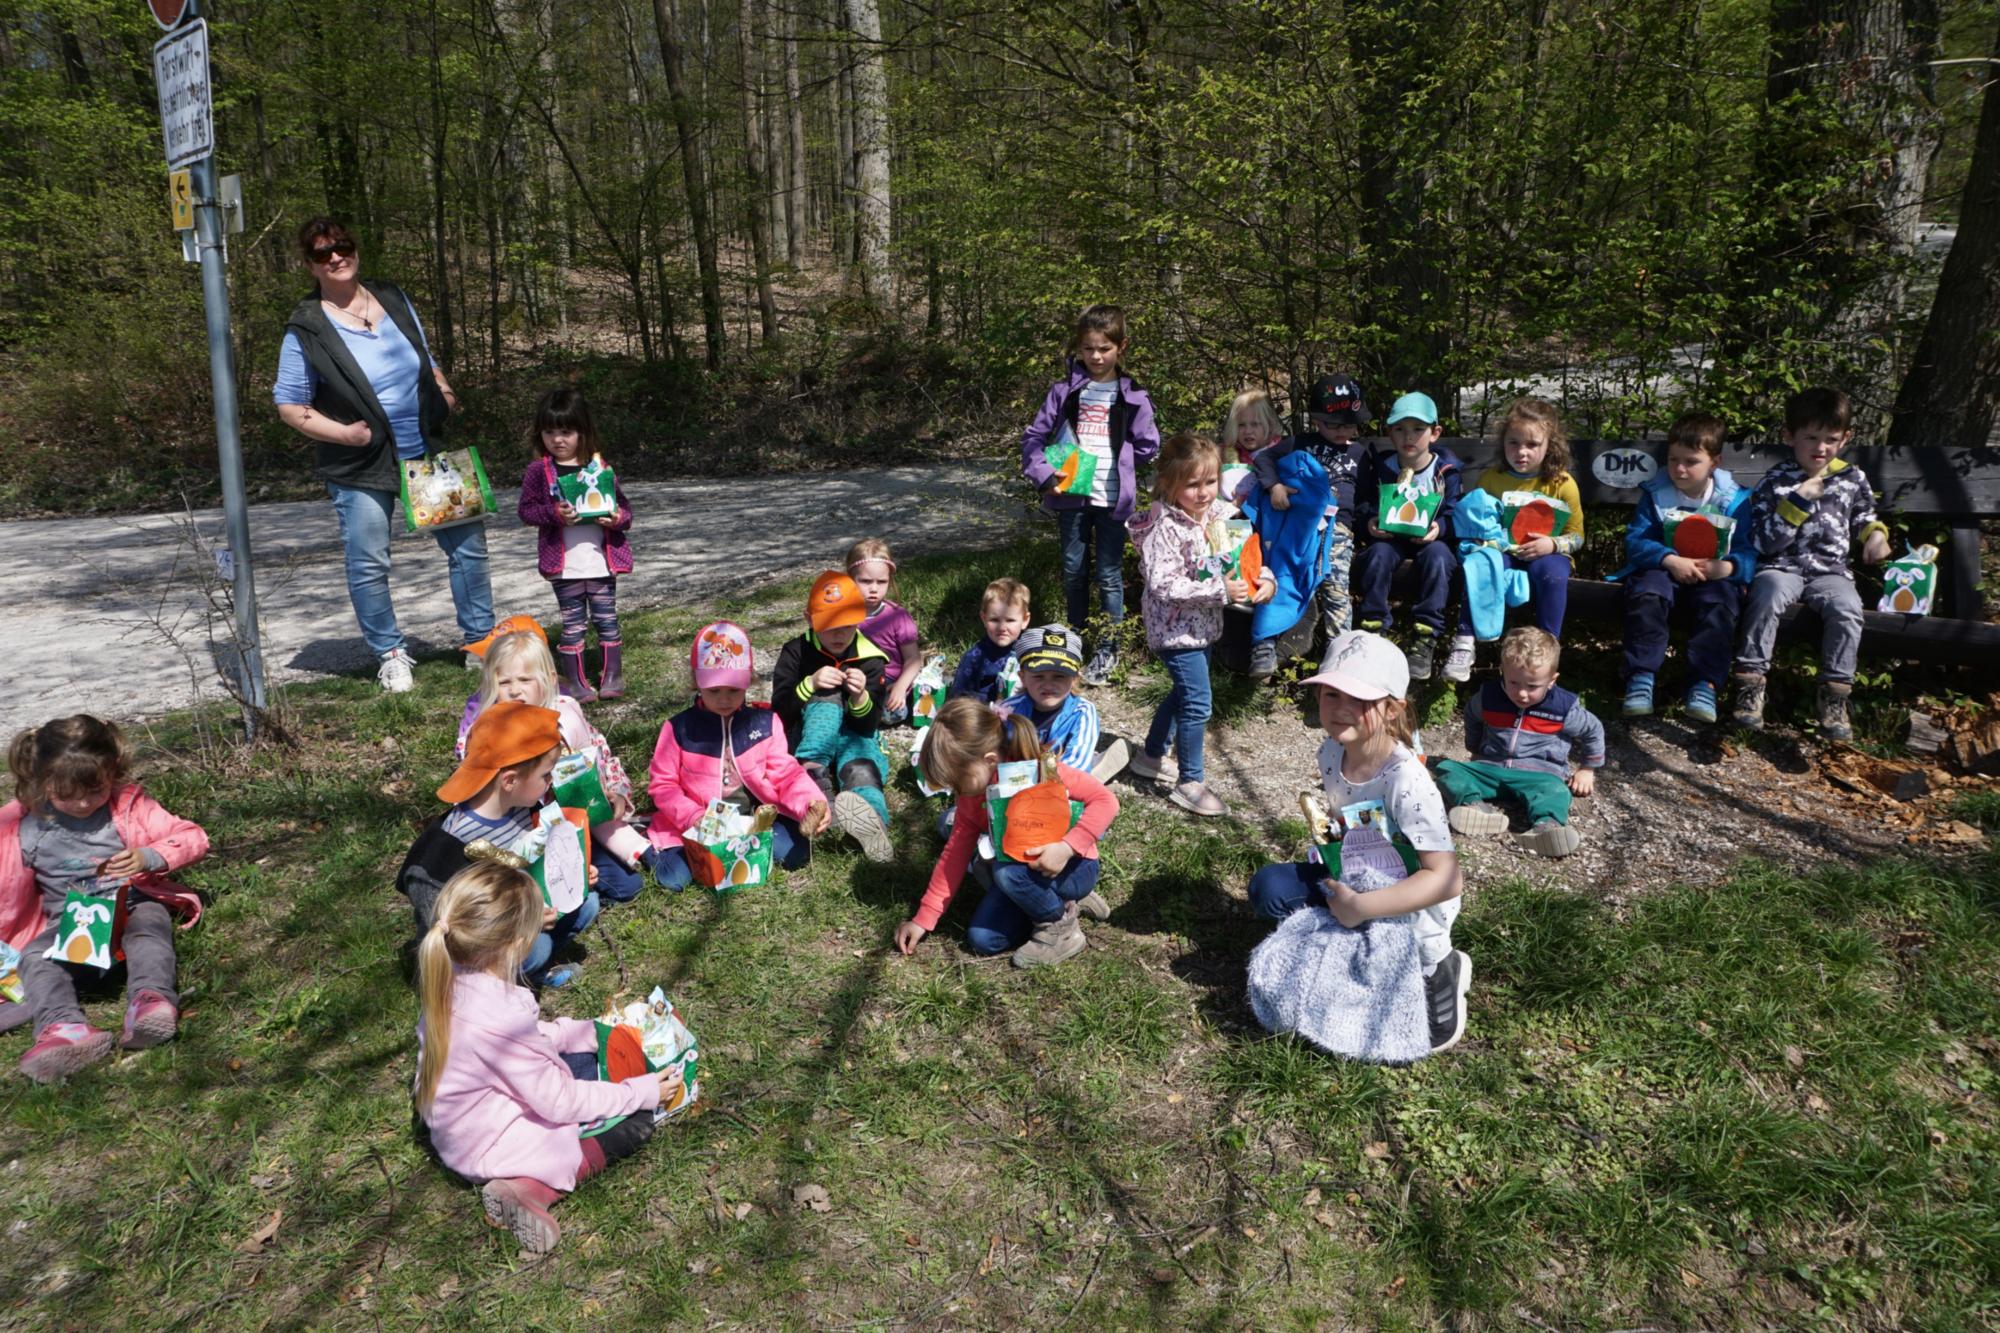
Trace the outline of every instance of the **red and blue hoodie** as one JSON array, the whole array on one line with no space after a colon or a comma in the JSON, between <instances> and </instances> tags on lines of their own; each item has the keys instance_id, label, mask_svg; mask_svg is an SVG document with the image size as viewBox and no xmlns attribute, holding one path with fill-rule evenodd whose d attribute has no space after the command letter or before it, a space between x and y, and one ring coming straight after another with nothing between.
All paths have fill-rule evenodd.
<instances>
[{"instance_id":1,"label":"red and blue hoodie","mask_svg":"<svg viewBox=\"0 0 2000 1333\"><path fill-rule=\"evenodd\" d=\"M1516 707L1499 681L1489 680L1468 700L1466 712L1467 747L1473 760L1509 768L1549 773L1568 778L1573 747L1581 752L1574 759L1583 768L1600 768L1606 760L1605 728L1572 691L1553 685L1541 701L1524 710Z\"/></svg>"}]
</instances>

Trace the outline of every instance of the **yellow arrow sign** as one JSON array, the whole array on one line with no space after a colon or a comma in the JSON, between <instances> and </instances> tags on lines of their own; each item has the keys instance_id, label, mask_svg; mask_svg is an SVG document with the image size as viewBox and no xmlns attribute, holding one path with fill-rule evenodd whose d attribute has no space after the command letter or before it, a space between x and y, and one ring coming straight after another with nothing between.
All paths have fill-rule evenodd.
<instances>
[{"instance_id":1,"label":"yellow arrow sign","mask_svg":"<svg viewBox=\"0 0 2000 1333\"><path fill-rule=\"evenodd\" d=\"M173 225L176 230L191 230L194 226L194 201L192 195L190 170L183 169L170 172L170 200Z\"/></svg>"}]
</instances>

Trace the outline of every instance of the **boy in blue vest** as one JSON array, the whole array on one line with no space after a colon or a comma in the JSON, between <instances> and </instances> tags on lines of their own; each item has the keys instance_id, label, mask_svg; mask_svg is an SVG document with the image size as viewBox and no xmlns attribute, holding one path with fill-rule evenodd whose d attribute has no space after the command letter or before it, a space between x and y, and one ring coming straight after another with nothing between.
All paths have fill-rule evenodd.
<instances>
[{"instance_id":1,"label":"boy in blue vest","mask_svg":"<svg viewBox=\"0 0 2000 1333\"><path fill-rule=\"evenodd\" d=\"M1502 796L1519 798L1526 806L1531 828L1519 841L1532 852L1549 857L1569 856L1580 844L1580 836L1568 823L1573 795L1587 797L1594 792L1595 770L1606 762L1605 728L1573 692L1556 686L1561 647L1555 637L1534 626L1510 630L1500 642L1501 680L1487 682L1468 700L1466 721L1469 761L1439 760L1435 777L1449 807L1450 828L1467 836L1496 836L1508 831L1508 815L1489 801Z\"/></svg>"}]
</instances>

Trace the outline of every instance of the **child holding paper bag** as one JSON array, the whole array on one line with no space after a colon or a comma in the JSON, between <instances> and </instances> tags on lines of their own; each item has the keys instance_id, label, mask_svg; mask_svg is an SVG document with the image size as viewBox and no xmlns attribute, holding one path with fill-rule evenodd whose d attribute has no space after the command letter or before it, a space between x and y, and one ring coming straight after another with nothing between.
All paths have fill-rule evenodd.
<instances>
[{"instance_id":1,"label":"child holding paper bag","mask_svg":"<svg viewBox=\"0 0 2000 1333\"><path fill-rule=\"evenodd\" d=\"M1356 625L1384 633L1395 624L1389 598L1394 575L1405 559L1413 564L1419 585L1410 614L1415 626L1408 654L1412 679L1430 679L1458 562L1452 550L1452 515L1462 487L1461 463L1452 452L1439 446L1443 433L1435 403L1424 393L1408 393L1393 401L1386 419L1392 453L1371 452L1359 469L1355 499L1357 519L1369 540L1354 557L1352 581Z\"/></svg>"},{"instance_id":2,"label":"child holding paper bag","mask_svg":"<svg viewBox=\"0 0 2000 1333\"><path fill-rule=\"evenodd\" d=\"M603 799L591 805L592 866L596 872L598 893L606 904L633 900L644 886L636 868L643 863L658 876L655 851L644 835L627 822L633 813L632 788L625 771L600 731L589 723L578 703L558 690L554 663L539 624L528 630L501 635L488 646L481 684L462 712L455 754L463 760L468 734L485 708L501 699L554 710L557 714L563 755L552 778L559 804L580 805L564 795L571 781ZM578 770L594 768L594 789Z\"/></svg>"},{"instance_id":3,"label":"child holding paper bag","mask_svg":"<svg viewBox=\"0 0 2000 1333\"><path fill-rule=\"evenodd\" d=\"M542 899L529 874L484 861L461 870L444 885L417 953L421 1012L415 1103L439 1158L452 1171L479 1184L488 1224L509 1230L529 1253L552 1250L561 1232L549 1209L581 1182L642 1147L652 1134L656 1118L644 1113L679 1100L679 1068L609 1082L598 1080L597 1027L588 1019L540 1021L535 996L516 980L541 931ZM584 1126L622 1115L618 1124L585 1138Z\"/></svg>"},{"instance_id":4,"label":"child holding paper bag","mask_svg":"<svg viewBox=\"0 0 2000 1333\"><path fill-rule=\"evenodd\" d=\"M966 698L946 703L931 730L920 760L928 782L956 793L956 818L916 913L895 932L895 947L906 956L937 926L992 822L987 797L1007 764L1029 764L1041 779L1009 795L1003 808L1006 824L992 869L993 885L975 910L966 935L971 951L989 956L1013 949L1015 967L1061 963L1085 947L1078 915L1107 920L1110 909L1095 888L1099 876L1098 843L1118 813L1118 799L1088 773L1057 762L1051 775L1033 724L1026 720ZM1071 801L1082 802L1073 823Z\"/></svg>"},{"instance_id":5,"label":"child holding paper bag","mask_svg":"<svg viewBox=\"0 0 2000 1333\"><path fill-rule=\"evenodd\" d=\"M634 569L628 534L634 515L611 469L603 468L597 436L587 404L579 391L562 386L542 398L528 436L535 457L521 483L517 511L522 523L538 527L538 571L552 584L564 624L556 654L562 671L564 692L584 703L622 696L622 639L616 611L616 579ZM593 687L584 673L584 648L587 625L595 626L603 659L600 683ZM582 513L567 495L574 491L579 505L600 496L607 483L616 508ZM580 477L592 484L592 490L579 489Z\"/></svg>"},{"instance_id":6,"label":"child holding paper bag","mask_svg":"<svg viewBox=\"0 0 2000 1333\"><path fill-rule=\"evenodd\" d=\"M656 812L646 832L658 854L653 871L660 885L678 892L694 878L684 847L686 833L697 825L710 802L718 798L740 804L776 806L780 814L773 829L772 862L794 871L805 865L811 848L807 840L831 824L830 807L817 784L788 749L784 724L770 705L745 701L754 674L752 646L744 629L730 622L717 621L698 631L690 651L690 667L698 701L663 724L650 768L648 784Z\"/></svg>"},{"instance_id":7,"label":"child holding paper bag","mask_svg":"<svg viewBox=\"0 0 2000 1333\"><path fill-rule=\"evenodd\" d=\"M77 1002L75 978L86 967L108 968L117 957L125 960L128 1000L118 1046L140 1050L172 1039L177 1029L176 965L172 937L176 915L191 926L201 913L197 896L162 876L203 857L209 846L202 828L169 813L127 779L130 753L117 727L88 715L75 715L20 732L8 752L17 797L0 810L0 940L19 950L23 1003L0 1003L0 1028L31 1017L36 1038L21 1060L22 1072L38 1083L51 1083L107 1056L114 1034L91 1027Z\"/></svg>"}]
</instances>

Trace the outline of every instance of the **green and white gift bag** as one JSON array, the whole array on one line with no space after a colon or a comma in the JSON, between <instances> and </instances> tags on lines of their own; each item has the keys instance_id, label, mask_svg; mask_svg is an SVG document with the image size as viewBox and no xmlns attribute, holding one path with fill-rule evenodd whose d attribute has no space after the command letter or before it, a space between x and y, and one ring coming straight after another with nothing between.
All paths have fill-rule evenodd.
<instances>
[{"instance_id":1,"label":"green and white gift bag","mask_svg":"<svg viewBox=\"0 0 2000 1333\"><path fill-rule=\"evenodd\" d=\"M1726 558L1730 549L1735 520L1720 508L1702 506L1695 509L1671 508L1662 513L1662 523L1667 546L1676 554L1688 559L1703 561Z\"/></svg>"},{"instance_id":2,"label":"green and white gift bag","mask_svg":"<svg viewBox=\"0 0 2000 1333\"><path fill-rule=\"evenodd\" d=\"M619 1008L614 1001L594 1023L598 1040L599 1075L606 1081L619 1081L649 1073L680 1072L681 1086L677 1097L663 1101L654 1118L662 1119L685 1110L699 1100L699 1045L678 1011L660 988L655 987L645 1001L634 1001ZM584 1138L617 1122L613 1121L583 1130Z\"/></svg>"},{"instance_id":3,"label":"green and white gift bag","mask_svg":"<svg viewBox=\"0 0 2000 1333\"><path fill-rule=\"evenodd\" d=\"M1329 877L1338 881L1342 877L1344 850L1348 836L1377 836L1387 840L1397 852L1407 874L1414 874L1420 866L1414 847L1395 825L1382 802L1378 800L1357 802L1342 808L1337 817L1330 812L1320 792L1308 791L1300 794L1299 803L1305 815L1314 848Z\"/></svg>"},{"instance_id":4,"label":"green and white gift bag","mask_svg":"<svg viewBox=\"0 0 2000 1333\"><path fill-rule=\"evenodd\" d=\"M545 904L560 913L568 913L582 904L588 892L588 830L571 823L557 804L552 802L540 808L536 833L517 853L529 862L529 873L541 889Z\"/></svg>"},{"instance_id":5,"label":"green and white gift bag","mask_svg":"<svg viewBox=\"0 0 2000 1333\"><path fill-rule=\"evenodd\" d=\"M432 531L484 520L495 508L493 495L477 449L469 446L461 449L448 450L400 461L401 498L407 533Z\"/></svg>"},{"instance_id":6,"label":"green and white gift bag","mask_svg":"<svg viewBox=\"0 0 2000 1333\"><path fill-rule=\"evenodd\" d=\"M908 699L909 719L911 727L921 730L929 727L945 701L947 686L945 671L945 656L941 653L932 653L926 657L914 680Z\"/></svg>"},{"instance_id":7,"label":"green and white gift bag","mask_svg":"<svg viewBox=\"0 0 2000 1333\"><path fill-rule=\"evenodd\" d=\"M695 882L723 893L769 883L773 873L776 807L760 805L754 813L747 813L726 799L713 798L696 824L683 832L683 851Z\"/></svg>"},{"instance_id":8,"label":"green and white gift bag","mask_svg":"<svg viewBox=\"0 0 2000 1333\"><path fill-rule=\"evenodd\" d=\"M1382 531L1393 535L1423 537L1434 522L1443 498L1442 493L1434 489L1419 492L1414 486L1385 481L1380 484L1376 524Z\"/></svg>"},{"instance_id":9,"label":"green and white gift bag","mask_svg":"<svg viewBox=\"0 0 2000 1333\"><path fill-rule=\"evenodd\" d=\"M573 474L557 476L556 486L560 498L569 503L579 519L592 520L602 517L616 517L618 512L614 470L597 454L593 454L590 461Z\"/></svg>"},{"instance_id":10,"label":"green and white gift bag","mask_svg":"<svg viewBox=\"0 0 2000 1333\"><path fill-rule=\"evenodd\" d=\"M1876 609L1880 612L1926 616L1930 613L1937 586L1938 552L1936 546L1922 545L1910 549L1904 557L1886 562L1883 568L1884 587Z\"/></svg>"},{"instance_id":11,"label":"green and white gift bag","mask_svg":"<svg viewBox=\"0 0 2000 1333\"><path fill-rule=\"evenodd\" d=\"M560 756L550 776L554 798L559 806L583 811L589 827L614 819L613 804L604 787L594 748Z\"/></svg>"},{"instance_id":12,"label":"green and white gift bag","mask_svg":"<svg viewBox=\"0 0 2000 1333\"><path fill-rule=\"evenodd\" d=\"M1056 475L1055 494L1089 496L1092 491L1099 459L1081 448L1071 426L1065 421L1057 438L1044 447L1044 459Z\"/></svg>"},{"instance_id":13,"label":"green and white gift bag","mask_svg":"<svg viewBox=\"0 0 2000 1333\"><path fill-rule=\"evenodd\" d=\"M44 955L48 959L107 970L115 962L112 945L121 887L114 887L109 897L72 889L67 892L56 926L56 939Z\"/></svg>"}]
</instances>

